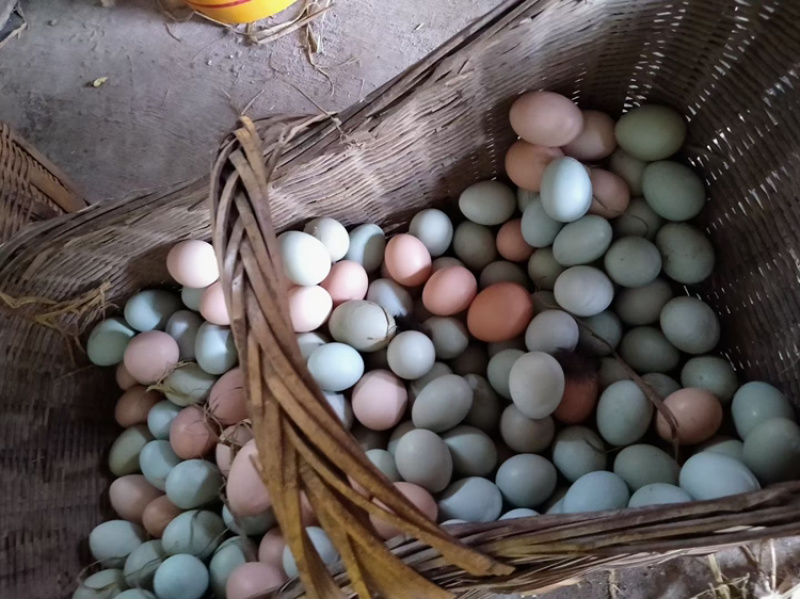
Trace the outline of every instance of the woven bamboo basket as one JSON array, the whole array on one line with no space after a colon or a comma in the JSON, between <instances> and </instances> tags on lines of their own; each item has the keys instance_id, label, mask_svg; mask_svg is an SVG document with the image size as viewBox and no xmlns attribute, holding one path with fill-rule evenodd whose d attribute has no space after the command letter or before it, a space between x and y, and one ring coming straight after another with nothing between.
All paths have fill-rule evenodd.
<instances>
[{"instance_id":1,"label":"woven bamboo basket","mask_svg":"<svg viewBox=\"0 0 800 599\"><path fill-rule=\"evenodd\" d=\"M0 244L27 224L43 220L65 213L74 212L83 208L87 205L84 199L75 191L75 187L59 169L24 139L14 132L5 124L0 121Z\"/></svg>"},{"instance_id":2,"label":"woven bamboo basket","mask_svg":"<svg viewBox=\"0 0 800 599\"><path fill-rule=\"evenodd\" d=\"M794 181L798 175L800 4L688 0L677 5L651 0L509 0L366 100L339 114L246 122L225 141L211 179L211 210L208 203L208 180L127 202L99 205L22 232L0 248L0 283L7 306L0 313L0 385L2 450L0 596L51 599L69 594L82 567L91 563L85 540L91 527L111 515L104 492L110 481L104 466L107 449L118 431L113 424L114 374L88 365L74 343L110 304L120 304L139 288L168 284L164 255L177 240L212 237L217 249L259 447L263 475L302 575L275 594L284 597L482 597L492 592L533 592L599 569L647 563L767 538L800 534L800 485L791 483L743 496L677 506L462 525L445 534L395 494L324 405L300 358L287 318L286 283L275 261L275 233L323 214L347 223L378 222L393 232L419 208L448 202L473 181L502 175L503 156L514 137L506 118L513 97L526 90L548 88L615 115L645 100L671 104L691 119L685 158L703 170L711 194L703 222L717 250L718 264L712 279L693 290L717 309L727 332L723 351L744 378L765 379L782 388L800 409L800 285L800 213ZM343 558L343 566L331 575L321 566L299 524L299 490L304 490ZM410 534L384 545L369 531L367 510L390 520ZM391 515L364 501L345 481L348 474L395 511Z\"/></svg>"}]
</instances>

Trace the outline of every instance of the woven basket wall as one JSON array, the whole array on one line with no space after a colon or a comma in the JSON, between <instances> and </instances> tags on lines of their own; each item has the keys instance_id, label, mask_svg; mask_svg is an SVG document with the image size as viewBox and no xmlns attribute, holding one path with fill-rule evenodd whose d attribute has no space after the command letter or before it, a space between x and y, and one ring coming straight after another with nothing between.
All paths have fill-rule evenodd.
<instances>
[{"instance_id":1,"label":"woven basket wall","mask_svg":"<svg viewBox=\"0 0 800 599\"><path fill-rule=\"evenodd\" d=\"M62 214L77 211L86 206L86 202L78 195L72 184L58 168L6 125L0 121L0 244L27 224L43 220Z\"/></svg>"},{"instance_id":2,"label":"woven basket wall","mask_svg":"<svg viewBox=\"0 0 800 599\"><path fill-rule=\"evenodd\" d=\"M703 220L718 253L714 277L695 290L719 311L727 336L723 350L744 378L765 379L778 386L800 407L800 207L797 196L800 81L800 8L799 4L690 0L675 5L651 0L512 1L503 5L365 101L339 115L259 122L257 137L246 127L226 142L212 181L214 228L210 225L207 181L129 202L96 206L25 231L0 248L0 288L8 297L39 297L43 302L0 311L0 396L4 417L0 426L0 530L5 538L0 554L0 597L50 598L68 596L82 567L90 563L85 540L91 528L110 515L105 494L109 481L104 459L117 430L112 415L117 394L111 372L90 367L68 338L98 318L95 291L107 288L106 299L118 305L138 289L168 283L163 258L177 240L214 237L225 267L225 283L242 361L247 364L251 403L263 452L275 448L269 429L298 433L286 442L306 443L313 456L327 447L327 438L312 438L282 410L307 404L316 395L284 325L283 282L270 260L275 231L326 214L349 224L378 221L391 230L423 206L451 202L470 182L502 174L503 155L514 137L507 123L508 106L520 92L544 87L615 115L642 101L667 102L691 119L686 158L703 170L711 196ZM489 589L508 592L537 589L595 568L659 559L770 536L800 534L800 493L794 484L746 496L669 508L534 519L464 527L456 534L487 558L467 551L419 522L401 501L390 501L436 550L414 541L401 542L393 551L430 579L454 592L480 598ZM372 590L383 585L386 597L438 596L397 566L377 575L373 566L388 558L355 532L362 518L347 521L351 563L363 564ZM306 568L306 587L318 586L325 597L352 579L341 573L333 583L309 576ZM364 465L347 437L329 457ZM293 475L289 466L268 484L274 490ZM299 473L313 483L316 470L299 460ZM324 409L314 415L317 423L333 422ZM285 590L285 597L304 593L296 583ZM371 469L358 476L379 485ZM279 466L272 457L262 456L268 470ZM277 502L292 507L289 493ZM290 515L283 522L295 534ZM342 527L330 529L341 540Z\"/></svg>"}]
</instances>

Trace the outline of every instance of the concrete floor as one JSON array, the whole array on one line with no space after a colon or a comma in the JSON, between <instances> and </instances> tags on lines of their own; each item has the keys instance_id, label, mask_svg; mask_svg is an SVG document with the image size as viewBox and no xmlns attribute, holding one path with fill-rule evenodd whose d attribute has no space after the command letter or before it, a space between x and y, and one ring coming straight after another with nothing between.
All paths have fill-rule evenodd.
<instances>
[{"instance_id":1,"label":"concrete floor","mask_svg":"<svg viewBox=\"0 0 800 599\"><path fill-rule=\"evenodd\" d=\"M327 110L342 110L417 61L472 20L499 4L500 0L363 0L339 3L325 18L321 63L326 69L329 79L306 63L297 33L267 46L249 46L237 35L198 18L179 23L170 22L158 9L155 0L119 0L115 8L102 8L98 0L22 0L31 29L0 50L0 119L10 124L71 175L91 202L134 196L207 173L220 138L232 128L240 111L252 101L248 115L316 112L315 108L290 82ZM709 589L717 584L705 558L677 560L656 568L594 574L578 586L556 591L551 599L610 599L715 597ZM777 581L797 581L800 546L797 542L781 543ZM735 548L719 558L726 576L733 581L746 571L762 580L767 579L745 564L742 552ZM106 84L95 88L89 84L99 77L108 77ZM760 584L756 598L768 595Z\"/></svg>"}]
</instances>

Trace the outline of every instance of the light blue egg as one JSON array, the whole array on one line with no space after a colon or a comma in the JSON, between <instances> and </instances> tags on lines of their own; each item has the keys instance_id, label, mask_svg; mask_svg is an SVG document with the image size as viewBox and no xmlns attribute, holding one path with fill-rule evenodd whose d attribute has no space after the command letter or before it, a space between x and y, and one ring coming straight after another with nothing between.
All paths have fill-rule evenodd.
<instances>
[{"instance_id":1,"label":"light blue egg","mask_svg":"<svg viewBox=\"0 0 800 599\"><path fill-rule=\"evenodd\" d=\"M196 556L184 554L174 555L163 562L156 572L154 580L154 589L158 599L201 599L205 594L209 585L209 574L205 566Z\"/></svg>"},{"instance_id":2,"label":"light blue egg","mask_svg":"<svg viewBox=\"0 0 800 599\"><path fill-rule=\"evenodd\" d=\"M147 537L145 530L139 525L123 520L111 520L96 526L89 535L89 546L93 557L105 567L117 568L123 566L128 556L135 549L142 544Z\"/></svg>"},{"instance_id":3,"label":"light blue egg","mask_svg":"<svg viewBox=\"0 0 800 599\"><path fill-rule=\"evenodd\" d=\"M201 298L204 292L208 288L195 288L183 287L181 291L181 299L184 305L191 310L195 311L199 311Z\"/></svg>"},{"instance_id":4,"label":"light blue egg","mask_svg":"<svg viewBox=\"0 0 800 599\"><path fill-rule=\"evenodd\" d=\"M440 495L438 503L440 517L447 519L460 519L470 522L492 522L497 520L502 512L503 504L502 494L496 485L485 478L475 476L461 479L449 485Z\"/></svg>"},{"instance_id":5,"label":"light blue egg","mask_svg":"<svg viewBox=\"0 0 800 599\"><path fill-rule=\"evenodd\" d=\"M179 406L184 407L202 402L208 398L210 391L218 377L207 373L197 363L191 362L182 365L171 372L164 381L162 391L171 402Z\"/></svg>"},{"instance_id":6,"label":"light blue egg","mask_svg":"<svg viewBox=\"0 0 800 599\"><path fill-rule=\"evenodd\" d=\"M345 260L349 260L357 262L363 266L368 274L378 269L383 261L386 243L384 231L378 226L374 224L363 224L353 229L349 234L350 239L349 248L345 256Z\"/></svg>"},{"instance_id":7,"label":"light blue egg","mask_svg":"<svg viewBox=\"0 0 800 599\"><path fill-rule=\"evenodd\" d=\"M324 564L329 566L335 564L339 559L339 554L327 534L322 528L316 527L307 527L306 532ZM282 562L285 573L291 578L297 577L298 572L295 560L287 543L283 553Z\"/></svg>"},{"instance_id":8,"label":"light blue egg","mask_svg":"<svg viewBox=\"0 0 800 599\"><path fill-rule=\"evenodd\" d=\"M524 209L521 221L521 230L523 238L530 246L537 248L544 248L551 245L564 225L565 224L552 218L546 213L538 194L536 198L532 199Z\"/></svg>"},{"instance_id":9,"label":"light blue egg","mask_svg":"<svg viewBox=\"0 0 800 599\"><path fill-rule=\"evenodd\" d=\"M598 431L605 441L614 446L624 446L633 444L646 434L651 423L654 407L634 381L621 380L611 384L601 395L597 405L597 427Z\"/></svg>"},{"instance_id":10,"label":"light blue egg","mask_svg":"<svg viewBox=\"0 0 800 599\"><path fill-rule=\"evenodd\" d=\"M681 385L677 383L677 381L666 375L661 373L648 373L641 377L643 381L653 389L660 398L664 399L676 391L681 390Z\"/></svg>"},{"instance_id":11,"label":"light blue egg","mask_svg":"<svg viewBox=\"0 0 800 599\"><path fill-rule=\"evenodd\" d=\"M727 455L743 463L744 463L744 443L737 439L721 436L716 436L699 447L698 451L713 453L718 453Z\"/></svg>"},{"instance_id":12,"label":"light blue egg","mask_svg":"<svg viewBox=\"0 0 800 599\"><path fill-rule=\"evenodd\" d=\"M182 409L169 401L165 400L153 406L148 414L147 423L148 429L155 439L161 440L165 440L169 438L169 433L172 421Z\"/></svg>"},{"instance_id":13,"label":"light blue egg","mask_svg":"<svg viewBox=\"0 0 800 599\"><path fill-rule=\"evenodd\" d=\"M238 362L238 356L235 345L233 335L229 327L215 325L210 323L204 323L198 330L195 345L195 354L197 362L203 370L210 374L217 375L223 374L234 367Z\"/></svg>"},{"instance_id":14,"label":"light blue egg","mask_svg":"<svg viewBox=\"0 0 800 599\"><path fill-rule=\"evenodd\" d=\"M254 543L246 537L238 536L226 540L215 552L209 564L210 584L216 599L225 599L227 580L234 570L245 563L257 561L257 549Z\"/></svg>"},{"instance_id":15,"label":"light blue egg","mask_svg":"<svg viewBox=\"0 0 800 599\"><path fill-rule=\"evenodd\" d=\"M627 506L632 508L656 505L690 502L692 499L686 491L674 485L665 483L652 483L639 488L631 497Z\"/></svg>"},{"instance_id":16,"label":"light blue egg","mask_svg":"<svg viewBox=\"0 0 800 599\"><path fill-rule=\"evenodd\" d=\"M684 387L690 387L704 389L715 395L723 405L729 404L739 385L736 373L728 360L717 356L705 355L707 356L698 356L688 360L681 371L681 382Z\"/></svg>"},{"instance_id":17,"label":"light blue egg","mask_svg":"<svg viewBox=\"0 0 800 599\"><path fill-rule=\"evenodd\" d=\"M124 310L124 316L129 325L138 331L164 330L169 319L181 306L181 302L175 294L162 290L145 290L133 296L126 304Z\"/></svg>"},{"instance_id":18,"label":"light blue egg","mask_svg":"<svg viewBox=\"0 0 800 599\"><path fill-rule=\"evenodd\" d=\"M768 383L759 381L753 381L744 384L734 393L731 410L735 427L739 437L745 440L750 432L760 423L775 418L784 418L794 421L794 410L791 404L782 392Z\"/></svg>"},{"instance_id":19,"label":"light blue egg","mask_svg":"<svg viewBox=\"0 0 800 599\"><path fill-rule=\"evenodd\" d=\"M621 477L611 472L603 471L596 471L587 474L578 479L569 489L563 499L563 513L570 514L608 510L621 509L627 506L630 496L627 484Z\"/></svg>"},{"instance_id":20,"label":"light blue egg","mask_svg":"<svg viewBox=\"0 0 800 599\"><path fill-rule=\"evenodd\" d=\"M201 317L194 312L187 310L179 310L172 315L167 322L165 332L175 339L179 348L179 354L180 360L192 360L195 356L195 341L197 332L203 321Z\"/></svg>"},{"instance_id":21,"label":"light blue egg","mask_svg":"<svg viewBox=\"0 0 800 599\"><path fill-rule=\"evenodd\" d=\"M674 458L655 446L644 444L636 444L625 448L618 453L614 461L613 471L624 480L633 492L645 486L656 483L662 483L677 485L680 468Z\"/></svg>"},{"instance_id":22,"label":"light blue egg","mask_svg":"<svg viewBox=\"0 0 800 599\"><path fill-rule=\"evenodd\" d=\"M506 520L523 518L532 517L540 515L537 511L527 508L517 508L509 511L502 515L498 520Z\"/></svg>"},{"instance_id":23,"label":"light blue egg","mask_svg":"<svg viewBox=\"0 0 800 599\"><path fill-rule=\"evenodd\" d=\"M157 569L167 556L163 548L160 540L152 540L142 544L132 551L125 562L124 573L126 583L129 587L138 588L152 588L153 578Z\"/></svg>"},{"instance_id":24,"label":"light blue egg","mask_svg":"<svg viewBox=\"0 0 800 599\"><path fill-rule=\"evenodd\" d=\"M210 511L200 510L192 510L180 514L167 525L162 536L162 544L166 552L170 555L185 553L197 556L202 559L208 558L220 544L226 530L225 524L220 516Z\"/></svg>"},{"instance_id":25,"label":"light blue egg","mask_svg":"<svg viewBox=\"0 0 800 599\"><path fill-rule=\"evenodd\" d=\"M564 478L571 482L575 481L590 472L604 470L607 462L606 447L602 439L592 430L583 426L571 426L565 428L558 433L552 445L552 461Z\"/></svg>"},{"instance_id":26,"label":"light blue egg","mask_svg":"<svg viewBox=\"0 0 800 599\"><path fill-rule=\"evenodd\" d=\"M166 491L166 481L167 477L174 467L180 463L181 459L174 452L169 442L165 440L154 440L145 445L139 455L140 468L142 473L150 484L162 491Z\"/></svg>"},{"instance_id":27,"label":"light blue egg","mask_svg":"<svg viewBox=\"0 0 800 599\"><path fill-rule=\"evenodd\" d=\"M727 455L704 452L700 452L687 460L681 470L679 478L680 487L686 491L692 498L699 501L714 499L754 491L761 488L756 476L741 462Z\"/></svg>"},{"instance_id":28,"label":"light blue egg","mask_svg":"<svg viewBox=\"0 0 800 599\"><path fill-rule=\"evenodd\" d=\"M130 589L118 595L117 595L115 599L158 599L151 592L137 588L133 588L135 589Z\"/></svg>"},{"instance_id":29,"label":"light blue egg","mask_svg":"<svg viewBox=\"0 0 800 599\"><path fill-rule=\"evenodd\" d=\"M249 517L235 517L226 504L222 510L223 521L230 530L239 535L254 536L262 535L272 528L276 525L276 519L272 507L261 515Z\"/></svg>"},{"instance_id":30,"label":"light blue egg","mask_svg":"<svg viewBox=\"0 0 800 599\"><path fill-rule=\"evenodd\" d=\"M88 339L86 349L89 360L94 364L100 366L109 366L119 364L123 359L124 353L131 339L135 336L136 332L121 318L109 318L98 323L93 329Z\"/></svg>"},{"instance_id":31,"label":"light blue egg","mask_svg":"<svg viewBox=\"0 0 800 599\"><path fill-rule=\"evenodd\" d=\"M573 158L567 157L554 159L543 171L540 193L541 202L545 212L554 220L564 223L574 222L586 214L591 206L592 200L592 187L588 169L581 163Z\"/></svg>"},{"instance_id":32,"label":"light blue egg","mask_svg":"<svg viewBox=\"0 0 800 599\"><path fill-rule=\"evenodd\" d=\"M114 475L119 477L124 475L136 473L140 472L139 456L141 451L146 444L154 439L148 428L143 425L135 425L122 432L114 442L109 452L109 468Z\"/></svg>"},{"instance_id":33,"label":"light blue egg","mask_svg":"<svg viewBox=\"0 0 800 599\"><path fill-rule=\"evenodd\" d=\"M166 495L174 505L182 509L194 509L209 503L218 498L224 481L219 468L211 462L201 459L191 459L179 463L171 470L166 479Z\"/></svg>"},{"instance_id":34,"label":"light blue egg","mask_svg":"<svg viewBox=\"0 0 800 599\"><path fill-rule=\"evenodd\" d=\"M124 577L122 570L116 569L106 569L98 572L86 578L74 592L71 599L112 599L119 596L119 593L126 588Z\"/></svg>"}]
</instances>

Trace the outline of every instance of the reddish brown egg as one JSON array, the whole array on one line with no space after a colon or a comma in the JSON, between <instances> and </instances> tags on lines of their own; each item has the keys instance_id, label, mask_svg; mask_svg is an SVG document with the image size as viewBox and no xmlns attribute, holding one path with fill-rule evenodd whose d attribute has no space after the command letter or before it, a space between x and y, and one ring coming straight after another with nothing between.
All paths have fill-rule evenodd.
<instances>
[{"instance_id":1,"label":"reddish brown egg","mask_svg":"<svg viewBox=\"0 0 800 599\"><path fill-rule=\"evenodd\" d=\"M189 406L180 411L171 423L169 440L174 452L182 459L190 459L203 457L213 449L218 440L217 433L207 419L202 408L195 406Z\"/></svg>"},{"instance_id":2,"label":"reddish brown egg","mask_svg":"<svg viewBox=\"0 0 800 599\"><path fill-rule=\"evenodd\" d=\"M599 383L596 374L581 377L566 377L564 394L561 402L553 415L557 421L567 424L578 424L587 420L595 408L599 393Z\"/></svg>"},{"instance_id":3,"label":"reddish brown egg","mask_svg":"<svg viewBox=\"0 0 800 599\"><path fill-rule=\"evenodd\" d=\"M120 477L113 481L109 490L109 499L112 507L120 517L134 523L141 523L147 506L164 493L152 486L142 474L132 474Z\"/></svg>"},{"instance_id":4,"label":"reddish brown egg","mask_svg":"<svg viewBox=\"0 0 800 599\"><path fill-rule=\"evenodd\" d=\"M432 495L425 489L415 484L404 482L395 482L394 485L401 494L403 495L427 517L435 522L438 515L438 505ZM400 531L390 524L376 517L371 515L370 520L373 525L380 536L385 539L389 539L400 534ZM385 504L377 500L373 500L376 504L386 508Z\"/></svg>"},{"instance_id":5,"label":"reddish brown egg","mask_svg":"<svg viewBox=\"0 0 800 599\"><path fill-rule=\"evenodd\" d=\"M501 256L510 261L515 262L527 261L534 252L534 248L527 244L522 235L521 224L521 219L515 219L505 223L498 232L496 240L497 249Z\"/></svg>"},{"instance_id":6,"label":"reddish brown egg","mask_svg":"<svg viewBox=\"0 0 800 599\"><path fill-rule=\"evenodd\" d=\"M522 140L518 140L508 150L505 157L505 167L507 176L520 188L536 192L540 190L542 177L545 169L554 159L563 156L563 152L558 148L534 145Z\"/></svg>"},{"instance_id":7,"label":"reddish brown egg","mask_svg":"<svg viewBox=\"0 0 800 599\"><path fill-rule=\"evenodd\" d=\"M115 419L120 426L127 428L139 424L143 424L147 422L147 417L151 408L162 400L161 395L155 391L149 391L143 386L137 385L126 391L119 399L115 407Z\"/></svg>"},{"instance_id":8,"label":"reddish brown egg","mask_svg":"<svg viewBox=\"0 0 800 599\"><path fill-rule=\"evenodd\" d=\"M605 113L593 110L583 110L583 128L580 134L573 141L561 148L565 154L579 160L588 162L600 160L611 155L617 145L615 134L615 121Z\"/></svg>"},{"instance_id":9,"label":"reddish brown egg","mask_svg":"<svg viewBox=\"0 0 800 599\"><path fill-rule=\"evenodd\" d=\"M490 286L477 295L470 306L467 317L467 323L470 333L476 338L481 341L493 343L507 341L523 333L531 321L533 314L533 307L530 294L524 287L515 283L503 282Z\"/></svg>"},{"instance_id":10,"label":"reddish brown egg","mask_svg":"<svg viewBox=\"0 0 800 599\"><path fill-rule=\"evenodd\" d=\"M592 185L593 200L589 212L609 219L618 217L627 209L630 202L630 192L627 183L619 176L603 169L594 168L589 172Z\"/></svg>"},{"instance_id":11,"label":"reddish brown egg","mask_svg":"<svg viewBox=\"0 0 800 599\"><path fill-rule=\"evenodd\" d=\"M142 517L142 522L145 529L149 535L155 538L161 538L166 527L171 521L183 512L183 510L175 506L165 495L161 495L149 503L144 510Z\"/></svg>"},{"instance_id":12,"label":"reddish brown egg","mask_svg":"<svg viewBox=\"0 0 800 599\"><path fill-rule=\"evenodd\" d=\"M583 115L581 111L569 98L553 92L545 91L525 93L517 99L511 107L509 117L512 128L521 138L530 143L550 147L560 147L568 144L578 137L583 129Z\"/></svg>"},{"instance_id":13,"label":"reddish brown egg","mask_svg":"<svg viewBox=\"0 0 800 599\"><path fill-rule=\"evenodd\" d=\"M691 445L703 442L714 436L721 426L723 415L723 409L718 398L706 390L695 388L687 388L676 391L668 396L664 401L664 405L671 411L677 423L678 442L682 445ZM660 438L671 442L673 438L671 429L667 420L658 412L656 418L656 428Z\"/></svg>"},{"instance_id":14,"label":"reddish brown egg","mask_svg":"<svg viewBox=\"0 0 800 599\"><path fill-rule=\"evenodd\" d=\"M208 408L211 416L224 426L238 423L248 417L244 385L243 373L241 368L234 368L226 373L215 383L210 392L208 404Z\"/></svg>"}]
</instances>

